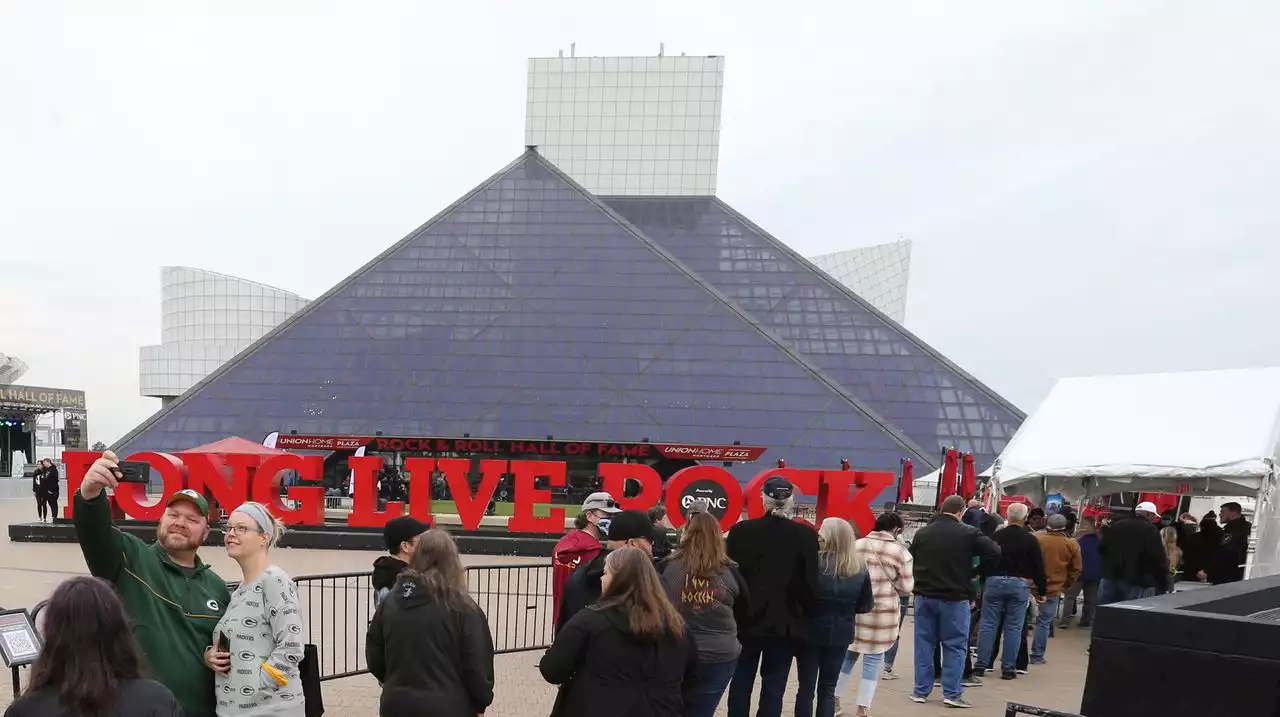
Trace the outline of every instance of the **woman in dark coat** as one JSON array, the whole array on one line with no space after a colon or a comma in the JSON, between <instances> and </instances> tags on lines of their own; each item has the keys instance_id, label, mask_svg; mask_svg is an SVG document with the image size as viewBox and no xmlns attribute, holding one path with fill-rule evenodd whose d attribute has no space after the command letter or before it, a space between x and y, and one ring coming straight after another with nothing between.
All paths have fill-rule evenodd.
<instances>
[{"instance_id":1,"label":"woman in dark coat","mask_svg":"<svg viewBox=\"0 0 1280 717\"><path fill-rule=\"evenodd\" d=\"M486 616L468 593L465 573L453 538L443 530L433 529L419 537L410 565L402 572L387 598L379 606L367 630L366 655L369 670L382 685L379 713L380 717L474 717L484 713L494 699L494 648Z\"/></svg>"},{"instance_id":2,"label":"woman in dark coat","mask_svg":"<svg viewBox=\"0 0 1280 717\"><path fill-rule=\"evenodd\" d=\"M649 554L638 548L623 548L607 554L600 602L579 611L564 625L538 665L545 680L561 686L552 715L558 717L681 717L696 698L697 651L680 615L666 597Z\"/></svg>"}]
</instances>

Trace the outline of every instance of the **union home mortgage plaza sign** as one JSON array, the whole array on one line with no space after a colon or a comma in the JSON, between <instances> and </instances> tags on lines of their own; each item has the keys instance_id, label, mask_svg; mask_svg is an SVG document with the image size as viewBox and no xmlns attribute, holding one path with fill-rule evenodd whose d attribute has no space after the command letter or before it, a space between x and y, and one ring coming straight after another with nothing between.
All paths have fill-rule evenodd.
<instances>
[{"instance_id":1,"label":"union home mortgage plaza sign","mask_svg":"<svg viewBox=\"0 0 1280 717\"><path fill-rule=\"evenodd\" d=\"M360 448L380 452L472 453L517 456L582 457L605 458L702 460L724 462L752 462L760 458L767 449L763 447L735 445L731 446L635 442L508 440L429 437L344 436L279 434L275 446L284 450L329 450L354 451Z\"/></svg>"},{"instance_id":2,"label":"union home mortgage plaza sign","mask_svg":"<svg viewBox=\"0 0 1280 717\"><path fill-rule=\"evenodd\" d=\"M112 499L126 516L140 520L159 520L169 495L188 487L204 494L210 501L212 522L249 499L268 505L286 525L324 525L323 457L295 455L195 454L140 452L125 459L147 462L163 481L163 496L147 503L144 485L120 483ZM604 490L622 497L627 479L642 485L637 496L617 498L621 508L645 510L663 499L676 528L683 524L682 495L694 484L716 483L724 492L725 509L720 522L726 531L746 509L749 518L764 515L761 492L764 481L777 474L790 480L799 492L816 497L818 520L835 516L853 521L864 536L874 528L870 501L895 480L893 473L789 468L772 468L761 471L744 486L721 466L695 465L680 470L665 483L651 467L640 463L599 463ZM536 486L535 479L546 478L552 487L566 484L566 464L562 461L480 459L480 482L473 491L468 476L473 461L465 458L414 457L404 460L410 483L408 514L424 522L432 523L431 476L438 471L447 481L463 530L477 530L502 476L509 473L514 479L514 514L507 520L508 531L563 534L568 510L553 506L546 517L536 516L535 505L551 503L551 491ZM354 527L379 527L406 510L402 502L390 502L379 511L375 478L384 464L380 456L349 457L348 462L354 474L353 506L346 523ZM64 454L69 492L77 491L90 465L102 454L91 451L69 451ZM317 486L288 486L286 493L299 507L286 506L280 499L281 473L294 470L300 480ZM73 517L73 501L64 511L67 518Z\"/></svg>"}]
</instances>

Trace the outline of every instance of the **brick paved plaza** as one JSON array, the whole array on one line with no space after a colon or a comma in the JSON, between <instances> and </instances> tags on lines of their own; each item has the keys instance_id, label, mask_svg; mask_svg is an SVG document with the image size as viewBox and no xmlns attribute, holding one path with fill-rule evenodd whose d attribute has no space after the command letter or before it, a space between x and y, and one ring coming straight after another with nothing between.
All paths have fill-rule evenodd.
<instances>
[{"instance_id":1,"label":"brick paved plaza","mask_svg":"<svg viewBox=\"0 0 1280 717\"><path fill-rule=\"evenodd\" d=\"M984 687L966 690L966 697L975 704L974 714L997 716L1008 700L1074 712L1079 709L1086 668L1087 635L1081 630L1066 630L1050 641L1048 664L1011 683L992 678ZM315 586L310 597L303 591L304 606L317 606L307 617L313 640L327 648L327 669L338 672L362 667L364 621L367 614L367 581L336 581ZM30 606L47 596L67 576L86 573L78 548L70 544L50 545L8 543L0 556L0 607ZM496 644L500 647L536 643L545 626L540 622L549 602L541 585L524 577L491 574L484 578L474 577L482 606L489 610ZM556 691L542 680L537 669L538 651L497 656L496 700L488 714L497 717L549 715ZM276 556L278 564L295 576L368 570L376 553L281 549ZM332 717L362 717L376 714L379 689L373 678L363 675L325 682L326 715ZM874 711L877 715L922 715L943 712L940 690L935 690L929 704L920 705L909 701L912 647L908 641L897 659L904 679L880 683ZM28 520L35 510L27 501L5 500L0 501L0 525ZM223 577L237 578L237 566L216 548L206 548L201 554ZM537 560L467 556L468 565L542 563ZM0 708L11 702L8 678L0 689ZM911 630L910 618L903 630ZM845 701L852 703L852 690ZM351 619L342 620L344 611ZM794 681L788 695L794 694Z\"/></svg>"}]
</instances>

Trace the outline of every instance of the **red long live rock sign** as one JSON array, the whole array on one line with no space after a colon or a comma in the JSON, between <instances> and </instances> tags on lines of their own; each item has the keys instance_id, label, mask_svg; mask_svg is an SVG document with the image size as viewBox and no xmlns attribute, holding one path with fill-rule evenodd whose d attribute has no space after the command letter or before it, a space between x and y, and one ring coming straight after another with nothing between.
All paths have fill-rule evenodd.
<instances>
[{"instance_id":1,"label":"red long live rock sign","mask_svg":"<svg viewBox=\"0 0 1280 717\"><path fill-rule=\"evenodd\" d=\"M197 490L210 500L212 521L249 499L268 505L288 525L321 525L324 521L324 489L318 485L287 487L286 495L301 507L291 509L280 500L280 473L292 469L303 483L319 484L323 471L323 459L317 456L284 455L267 457L247 454L176 454L145 452L129 456L127 460L148 462L160 476L164 489L160 501L144 505L145 493L142 485L120 484L113 498L120 513L137 520L158 520L168 497L185 487ZM864 535L872 530L875 518L869 501L894 482L893 473L772 467L760 472L743 486L722 467L700 464L677 471L664 486L658 473L642 463L603 463L598 466L606 490L615 495L623 508L644 510L663 499L676 528L683 524L682 494L691 484L709 481L718 484L725 492L722 526L728 530L745 508L749 517L759 517L764 511L760 490L765 480L777 474L788 478L800 493L817 498L818 518L837 517L852 520ZM431 474L439 470L447 482L464 530L477 530L503 474L514 475L514 512L506 526L512 532L563 533L567 510L562 507L551 508L547 517L537 517L534 505L550 503L550 490L536 487L536 478L547 478L551 486L564 486L567 468L563 461L479 460L481 479L473 492L467 477L472 461L462 458L418 458L404 461L410 477L408 514L429 524L431 520ZM390 502L383 511L377 508L376 477L384 462L379 456L351 457L348 462L354 474L353 507L347 523L355 527L379 527L405 511L404 503ZM69 491L77 491L89 466L102 454L97 452L69 451L64 454ZM622 497L627 479L639 482L641 491L631 498ZM65 517L72 518L74 501L65 508Z\"/></svg>"}]
</instances>

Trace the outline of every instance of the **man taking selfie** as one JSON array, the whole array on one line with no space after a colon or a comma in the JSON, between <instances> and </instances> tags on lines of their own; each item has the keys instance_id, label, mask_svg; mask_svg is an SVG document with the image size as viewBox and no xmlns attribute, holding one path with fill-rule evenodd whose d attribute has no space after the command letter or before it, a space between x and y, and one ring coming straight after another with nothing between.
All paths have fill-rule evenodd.
<instances>
[{"instance_id":1,"label":"man taking selfie","mask_svg":"<svg viewBox=\"0 0 1280 717\"><path fill-rule=\"evenodd\" d=\"M203 663L203 653L231 596L224 581L197 558L197 550L209 533L207 500L194 490L181 490L170 497L158 525L156 541L150 545L114 527L106 489L116 489L122 475L115 455L108 450L90 467L75 498L74 521L77 537L91 575L113 583L134 625L134 632L152 673L177 697L187 717L215 717L213 674Z\"/></svg>"}]
</instances>

